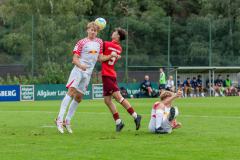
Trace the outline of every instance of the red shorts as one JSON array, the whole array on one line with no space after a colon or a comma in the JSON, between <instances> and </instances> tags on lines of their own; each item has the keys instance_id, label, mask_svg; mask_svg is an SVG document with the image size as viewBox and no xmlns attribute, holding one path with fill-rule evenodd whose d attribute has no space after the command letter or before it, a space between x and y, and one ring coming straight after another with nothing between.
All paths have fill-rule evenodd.
<instances>
[{"instance_id":1,"label":"red shorts","mask_svg":"<svg viewBox=\"0 0 240 160\"><path fill-rule=\"evenodd\" d=\"M102 76L103 88L103 95L105 96L109 96L113 94L114 92L119 91L119 90L116 78L114 77L106 76Z\"/></svg>"}]
</instances>

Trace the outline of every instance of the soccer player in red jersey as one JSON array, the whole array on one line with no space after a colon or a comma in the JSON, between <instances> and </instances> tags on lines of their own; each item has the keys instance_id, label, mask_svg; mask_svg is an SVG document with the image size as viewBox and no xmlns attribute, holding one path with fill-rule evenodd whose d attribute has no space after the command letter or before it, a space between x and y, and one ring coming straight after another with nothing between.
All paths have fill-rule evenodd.
<instances>
[{"instance_id":1,"label":"soccer player in red jersey","mask_svg":"<svg viewBox=\"0 0 240 160\"><path fill-rule=\"evenodd\" d=\"M104 50L103 55L106 56L114 56L109 59L104 61L103 59L102 62L102 75L103 89L104 101L113 115L113 117L116 123L116 132L120 132L124 126L124 122L120 119L119 114L114 103L112 101L112 97L114 97L116 101L120 103L128 112L134 119L134 121L136 125L136 130L140 129L141 116L136 113L132 107L128 100L124 99L119 90L119 89L116 78L117 76L115 69L114 71L114 66L117 60L121 57L120 55L122 51L121 44L120 46L120 41L125 40L126 36L126 31L120 28L116 28L111 37L113 41L105 41L103 46Z\"/></svg>"}]
</instances>

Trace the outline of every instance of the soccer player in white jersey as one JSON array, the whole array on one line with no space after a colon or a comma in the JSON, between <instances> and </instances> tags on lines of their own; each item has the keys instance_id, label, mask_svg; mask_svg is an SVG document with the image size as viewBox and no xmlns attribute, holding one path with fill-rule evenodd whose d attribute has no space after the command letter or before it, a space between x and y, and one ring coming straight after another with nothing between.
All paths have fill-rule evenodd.
<instances>
[{"instance_id":1,"label":"soccer player in white jersey","mask_svg":"<svg viewBox=\"0 0 240 160\"><path fill-rule=\"evenodd\" d=\"M57 128L60 133L64 133L63 127L65 127L69 133L72 133L72 128L71 130L70 122L76 110L78 105L81 101L87 89L93 69L97 60L106 60L114 57L114 55L104 56L102 54L103 43L101 39L96 37L99 30L99 28L94 22L90 22L87 26L87 37L78 41L73 51L73 58L72 62L74 66L69 77L66 87L68 91L64 98L63 98L58 116L55 121ZM65 113L70 102L70 105L67 113L65 119L64 118Z\"/></svg>"},{"instance_id":2,"label":"soccer player in white jersey","mask_svg":"<svg viewBox=\"0 0 240 160\"><path fill-rule=\"evenodd\" d=\"M150 132L156 133L158 134L171 133L173 129L181 127L181 123L177 122L176 120L176 116L177 116L179 112L177 107L172 107L172 103L176 98L181 97L182 93L181 91L178 91L176 94L168 91L163 91L160 96L161 101L154 103L151 113L151 118L149 124L149 128Z\"/></svg>"}]
</instances>

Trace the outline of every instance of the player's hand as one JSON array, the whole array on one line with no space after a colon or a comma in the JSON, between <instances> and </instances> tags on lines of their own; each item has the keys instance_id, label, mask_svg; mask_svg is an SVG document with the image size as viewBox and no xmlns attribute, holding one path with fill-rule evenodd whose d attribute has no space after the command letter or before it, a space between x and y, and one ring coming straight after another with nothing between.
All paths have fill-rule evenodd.
<instances>
[{"instance_id":1,"label":"player's hand","mask_svg":"<svg viewBox=\"0 0 240 160\"><path fill-rule=\"evenodd\" d=\"M83 70L83 71L87 71L85 70L89 67L88 66L84 64L80 64L79 68Z\"/></svg>"},{"instance_id":2,"label":"player's hand","mask_svg":"<svg viewBox=\"0 0 240 160\"><path fill-rule=\"evenodd\" d=\"M111 55L111 57L115 57L118 58L118 54L116 52L112 52Z\"/></svg>"},{"instance_id":3,"label":"player's hand","mask_svg":"<svg viewBox=\"0 0 240 160\"><path fill-rule=\"evenodd\" d=\"M182 91L178 90L176 95L177 97L181 97L182 95Z\"/></svg>"},{"instance_id":4,"label":"player's hand","mask_svg":"<svg viewBox=\"0 0 240 160\"><path fill-rule=\"evenodd\" d=\"M118 54L117 59L120 59L122 57L119 55Z\"/></svg>"}]
</instances>

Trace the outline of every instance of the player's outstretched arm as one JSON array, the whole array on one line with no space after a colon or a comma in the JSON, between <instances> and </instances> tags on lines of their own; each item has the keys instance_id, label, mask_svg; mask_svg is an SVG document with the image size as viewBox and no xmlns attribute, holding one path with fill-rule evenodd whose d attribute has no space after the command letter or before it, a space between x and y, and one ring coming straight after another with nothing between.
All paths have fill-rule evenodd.
<instances>
[{"instance_id":1,"label":"player's outstretched arm","mask_svg":"<svg viewBox=\"0 0 240 160\"><path fill-rule=\"evenodd\" d=\"M112 55L99 55L98 57L98 61L101 62L107 61L111 59L112 57L116 57L117 56L110 54Z\"/></svg>"},{"instance_id":2,"label":"player's outstretched arm","mask_svg":"<svg viewBox=\"0 0 240 160\"><path fill-rule=\"evenodd\" d=\"M84 71L86 70L88 66L84 64L80 64L79 59L80 55L79 57L76 53L75 55L74 53L72 63L76 65L76 66Z\"/></svg>"},{"instance_id":3,"label":"player's outstretched arm","mask_svg":"<svg viewBox=\"0 0 240 160\"><path fill-rule=\"evenodd\" d=\"M179 91L175 94L176 93L172 93L172 96L168 98L167 97L164 101L163 99L163 103L170 103L177 98L181 97L182 93L183 92Z\"/></svg>"}]
</instances>

